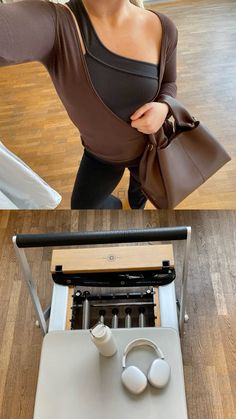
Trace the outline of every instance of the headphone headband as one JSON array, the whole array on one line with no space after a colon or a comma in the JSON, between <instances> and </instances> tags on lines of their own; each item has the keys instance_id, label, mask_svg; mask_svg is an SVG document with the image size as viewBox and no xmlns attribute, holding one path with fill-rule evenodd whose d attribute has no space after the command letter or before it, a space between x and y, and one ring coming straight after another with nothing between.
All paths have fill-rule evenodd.
<instances>
[{"instance_id":1,"label":"headphone headband","mask_svg":"<svg viewBox=\"0 0 236 419\"><path fill-rule=\"evenodd\" d=\"M128 343L125 349L124 350L122 361L122 368L125 369L126 367L126 359L130 351L134 348L140 346L148 346L154 349L158 355L159 358L164 359L164 357L163 353L160 349L155 343L155 342L149 339L143 338L138 338Z\"/></svg>"}]
</instances>

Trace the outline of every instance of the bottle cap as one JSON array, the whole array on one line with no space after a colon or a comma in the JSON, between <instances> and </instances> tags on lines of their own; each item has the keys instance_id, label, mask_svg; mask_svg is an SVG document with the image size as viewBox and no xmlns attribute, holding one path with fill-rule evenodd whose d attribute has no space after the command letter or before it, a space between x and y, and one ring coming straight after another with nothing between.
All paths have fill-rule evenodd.
<instances>
[{"instance_id":1,"label":"bottle cap","mask_svg":"<svg viewBox=\"0 0 236 419\"><path fill-rule=\"evenodd\" d=\"M106 333L106 326L101 322L97 324L92 328L90 330L90 334L91 332L92 336L98 339L100 339L104 337Z\"/></svg>"}]
</instances>

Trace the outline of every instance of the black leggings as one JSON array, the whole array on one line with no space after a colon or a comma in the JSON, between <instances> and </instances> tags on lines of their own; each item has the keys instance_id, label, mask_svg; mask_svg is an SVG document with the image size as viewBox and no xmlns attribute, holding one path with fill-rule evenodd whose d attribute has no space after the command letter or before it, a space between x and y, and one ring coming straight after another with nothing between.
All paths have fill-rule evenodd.
<instances>
[{"instance_id":1,"label":"black leggings","mask_svg":"<svg viewBox=\"0 0 236 419\"><path fill-rule=\"evenodd\" d=\"M71 209L109 209L114 208L110 195L118 184L122 177L125 169L125 166L121 164L111 164L101 161L85 150L79 167L74 186L71 199ZM137 179L139 178L138 171L138 165L129 167L130 177L128 193L129 204L132 209L144 208L147 199L141 190L141 186Z\"/></svg>"}]
</instances>

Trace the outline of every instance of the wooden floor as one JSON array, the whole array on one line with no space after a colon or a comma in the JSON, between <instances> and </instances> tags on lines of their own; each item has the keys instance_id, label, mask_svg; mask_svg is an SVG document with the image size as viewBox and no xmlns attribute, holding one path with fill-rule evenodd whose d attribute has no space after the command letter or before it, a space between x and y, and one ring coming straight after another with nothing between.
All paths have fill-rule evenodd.
<instances>
[{"instance_id":1,"label":"wooden floor","mask_svg":"<svg viewBox=\"0 0 236 419\"><path fill-rule=\"evenodd\" d=\"M179 33L178 56L178 98L188 107L192 114L208 126L232 156L232 161L182 203L179 208L195 208L199 209L216 208L236 208L236 120L235 115L236 93L236 81L235 77L236 57L234 53L236 46L236 2L232 0L216 0L180 1L150 6L166 14L176 22ZM31 63L0 69L0 138L4 144L24 160L63 196L61 208L70 208L70 196L75 176L81 157L82 150L79 133L67 116L44 67L37 63ZM123 201L124 207L128 209L127 196L128 173L126 173L116 189L116 193ZM152 208L150 203L146 208Z\"/></svg>"},{"instance_id":2,"label":"wooden floor","mask_svg":"<svg viewBox=\"0 0 236 419\"><path fill-rule=\"evenodd\" d=\"M191 262L189 272L188 299L187 307L190 318L183 341L183 356L189 419L232 419L236 417L236 296L235 289L236 267L236 211L127 211L70 212L71 211L34 211L0 212L0 328L0 417L4 419L31 419L33 410L42 338L41 331L35 327L35 316L29 296L20 274L15 258L11 241L12 234L23 232L28 233L64 231L100 230L178 225L192 225ZM38 249L26 250L39 288L39 294L45 308L50 300L51 283L49 272L51 249ZM180 272L183 244L175 242L174 247L177 272Z\"/></svg>"}]
</instances>

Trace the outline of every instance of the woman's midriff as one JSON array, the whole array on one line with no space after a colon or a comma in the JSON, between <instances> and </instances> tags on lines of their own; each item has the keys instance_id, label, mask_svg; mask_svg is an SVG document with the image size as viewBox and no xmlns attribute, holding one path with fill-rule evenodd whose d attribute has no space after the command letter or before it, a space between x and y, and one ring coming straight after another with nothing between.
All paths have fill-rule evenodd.
<instances>
[{"instance_id":1,"label":"woman's midriff","mask_svg":"<svg viewBox=\"0 0 236 419\"><path fill-rule=\"evenodd\" d=\"M104 164L121 166L126 167L133 167L138 166L142 155L132 160L125 162L116 162L108 160L105 160L100 158L96 155L87 149L85 147L85 154L86 154L91 157L99 161Z\"/></svg>"}]
</instances>

